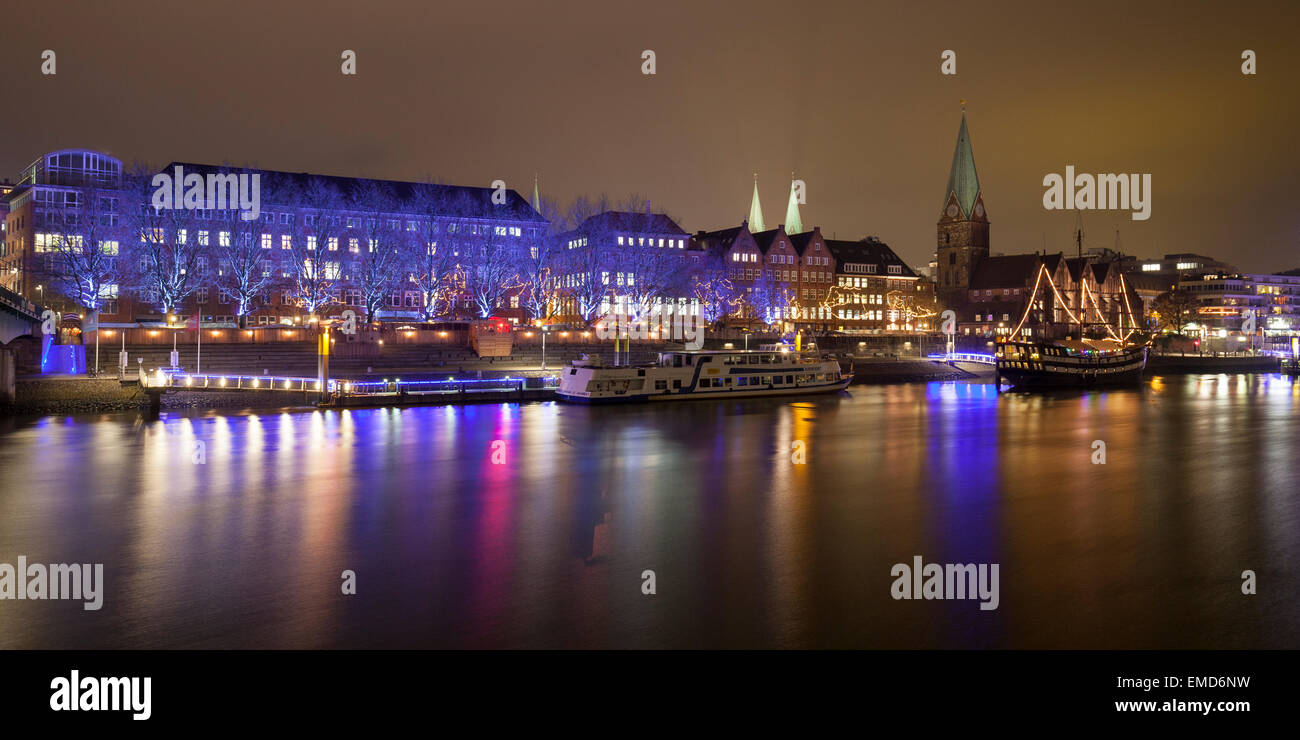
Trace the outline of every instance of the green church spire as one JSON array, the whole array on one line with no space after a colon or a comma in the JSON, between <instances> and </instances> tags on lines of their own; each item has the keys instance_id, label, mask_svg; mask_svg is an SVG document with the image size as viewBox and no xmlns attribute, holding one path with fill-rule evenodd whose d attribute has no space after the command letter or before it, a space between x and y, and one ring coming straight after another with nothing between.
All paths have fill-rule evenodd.
<instances>
[{"instance_id":1,"label":"green church spire","mask_svg":"<svg viewBox=\"0 0 1300 740\"><path fill-rule=\"evenodd\" d=\"M534 190L532 202L533 208L540 213L540 201L538 185L538 179L535 172L534 183Z\"/></svg>"},{"instance_id":2,"label":"green church spire","mask_svg":"<svg viewBox=\"0 0 1300 740\"><path fill-rule=\"evenodd\" d=\"M748 219L748 227L751 233L758 233L766 230L764 224L757 186L757 175L755 172L754 179L754 185L751 206Z\"/></svg>"},{"instance_id":3,"label":"green church spire","mask_svg":"<svg viewBox=\"0 0 1300 740\"><path fill-rule=\"evenodd\" d=\"M965 115L965 106L963 100L963 112L950 172L948 184L944 199L945 204L951 196L955 195L964 218L970 219L980 191L980 187L973 157L973 153Z\"/></svg>"},{"instance_id":4,"label":"green church spire","mask_svg":"<svg viewBox=\"0 0 1300 740\"><path fill-rule=\"evenodd\" d=\"M796 234L803 233L804 229L801 220L795 186L795 181L792 172L792 178L786 216L784 226L785 234Z\"/></svg>"}]
</instances>

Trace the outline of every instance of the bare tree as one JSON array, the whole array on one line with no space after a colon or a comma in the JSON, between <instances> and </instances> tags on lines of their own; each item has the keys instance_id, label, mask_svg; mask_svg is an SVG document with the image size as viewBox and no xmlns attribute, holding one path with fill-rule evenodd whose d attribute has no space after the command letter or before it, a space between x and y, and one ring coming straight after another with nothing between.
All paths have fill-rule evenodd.
<instances>
[{"instance_id":1,"label":"bare tree","mask_svg":"<svg viewBox=\"0 0 1300 740\"><path fill-rule=\"evenodd\" d=\"M367 322L376 320L384 299L394 285L402 254L401 241L403 234L400 221L393 215L398 211L394 193L387 185L373 181L363 181L353 190L347 208L356 214L356 232L360 237L358 252L353 259L353 277L362 292Z\"/></svg>"},{"instance_id":2,"label":"bare tree","mask_svg":"<svg viewBox=\"0 0 1300 740\"><path fill-rule=\"evenodd\" d=\"M518 271L519 280L523 287L522 297L530 318L546 321L552 317L557 307L559 260L563 252L559 235L564 229L564 219L556 202L549 199L541 199L540 212L550 225L546 233L542 234L520 249Z\"/></svg>"},{"instance_id":3,"label":"bare tree","mask_svg":"<svg viewBox=\"0 0 1300 740\"><path fill-rule=\"evenodd\" d=\"M771 324L790 319L791 311L796 295L788 282L778 280L773 274L773 269L761 269L759 274L746 298L756 317L765 324Z\"/></svg>"},{"instance_id":4,"label":"bare tree","mask_svg":"<svg viewBox=\"0 0 1300 740\"><path fill-rule=\"evenodd\" d=\"M425 320L432 320L449 312L461 282L458 275L454 225L460 222L455 214L458 199L453 188L430 182L415 186L408 208L416 216L415 227L403 244L403 266L406 279L421 295L421 309Z\"/></svg>"},{"instance_id":5,"label":"bare tree","mask_svg":"<svg viewBox=\"0 0 1300 740\"><path fill-rule=\"evenodd\" d=\"M610 291L608 284L612 260L604 248L614 235L589 227L583 234L584 244L558 244L559 253L556 257L556 268L559 275L556 286L561 295L572 303L572 309L584 322L589 324L599 318L603 302L608 298ZM583 226L593 217L610 209L608 198L603 195L595 202L584 196L578 196L565 212L563 219L565 230L573 230Z\"/></svg>"},{"instance_id":6,"label":"bare tree","mask_svg":"<svg viewBox=\"0 0 1300 740\"><path fill-rule=\"evenodd\" d=\"M49 191L56 201L48 205L43 222L43 243L37 242L37 251L45 254L37 268L53 288L90 313L98 312L104 299L115 297L118 285L120 241L129 233L123 224L120 209L124 204L123 194L120 190L106 188L103 183L91 181L71 188Z\"/></svg>"},{"instance_id":7,"label":"bare tree","mask_svg":"<svg viewBox=\"0 0 1300 740\"><path fill-rule=\"evenodd\" d=\"M271 267L259 240L259 228L256 221L243 219L237 210L215 210L208 215L214 222L215 237L206 229L199 232L200 246L205 246L216 262L217 274L214 281L217 288L234 301L237 320L240 327L246 326L248 317L257 307L257 303L271 284Z\"/></svg>"},{"instance_id":8,"label":"bare tree","mask_svg":"<svg viewBox=\"0 0 1300 740\"><path fill-rule=\"evenodd\" d=\"M516 248L508 243L493 225L484 222L460 226L468 226L468 233L457 235L459 272L463 275L465 290L480 318L488 318L499 305L503 297L519 287L517 272L518 261Z\"/></svg>"},{"instance_id":9,"label":"bare tree","mask_svg":"<svg viewBox=\"0 0 1300 740\"><path fill-rule=\"evenodd\" d=\"M709 251L704 255L703 262L693 277L693 295L698 302L702 318L710 324L718 322L734 314L743 307L744 292L738 289L729 277L724 251L715 249Z\"/></svg>"},{"instance_id":10,"label":"bare tree","mask_svg":"<svg viewBox=\"0 0 1300 740\"><path fill-rule=\"evenodd\" d=\"M341 277L340 254L340 243L343 239L345 211L343 194L328 180L321 177L312 177L302 186L290 192L287 199L296 209L290 258L293 268L286 290L296 303L314 316L320 317L322 309L334 302L334 290Z\"/></svg>"},{"instance_id":11,"label":"bare tree","mask_svg":"<svg viewBox=\"0 0 1300 740\"><path fill-rule=\"evenodd\" d=\"M137 166L126 179L126 201L132 205L123 216L131 235L129 248L124 244L125 270L129 272L133 286L140 290L162 313L171 314L203 283L206 247L194 235L195 213L176 203L170 209L153 206L153 172L147 167Z\"/></svg>"}]
</instances>

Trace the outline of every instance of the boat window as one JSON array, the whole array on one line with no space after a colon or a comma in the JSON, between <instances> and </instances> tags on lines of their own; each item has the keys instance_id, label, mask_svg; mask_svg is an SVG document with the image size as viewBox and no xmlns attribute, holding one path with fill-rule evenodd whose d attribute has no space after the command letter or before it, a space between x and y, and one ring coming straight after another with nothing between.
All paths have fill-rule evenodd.
<instances>
[{"instance_id":1,"label":"boat window","mask_svg":"<svg viewBox=\"0 0 1300 740\"><path fill-rule=\"evenodd\" d=\"M655 380L655 390L667 390L667 380Z\"/></svg>"},{"instance_id":2,"label":"boat window","mask_svg":"<svg viewBox=\"0 0 1300 740\"><path fill-rule=\"evenodd\" d=\"M754 355L750 355L748 359L748 364L757 364L759 361L759 357Z\"/></svg>"},{"instance_id":3,"label":"boat window","mask_svg":"<svg viewBox=\"0 0 1300 740\"><path fill-rule=\"evenodd\" d=\"M681 383L683 382L679 379L674 379L672 382L673 389L679 389L682 387Z\"/></svg>"},{"instance_id":4,"label":"boat window","mask_svg":"<svg viewBox=\"0 0 1300 740\"><path fill-rule=\"evenodd\" d=\"M793 376L791 375L787 375L785 381L786 384L793 384Z\"/></svg>"},{"instance_id":5,"label":"boat window","mask_svg":"<svg viewBox=\"0 0 1300 740\"><path fill-rule=\"evenodd\" d=\"M677 367L679 368L683 366L682 355L673 355L673 367Z\"/></svg>"},{"instance_id":6,"label":"boat window","mask_svg":"<svg viewBox=\"0 0 1300 740\"><path fill-rule=\"evenodd\" d=\"M748 378L741 376L738 380L737 385L742 387L748 385Z\"/></svg>"}]
</instances>

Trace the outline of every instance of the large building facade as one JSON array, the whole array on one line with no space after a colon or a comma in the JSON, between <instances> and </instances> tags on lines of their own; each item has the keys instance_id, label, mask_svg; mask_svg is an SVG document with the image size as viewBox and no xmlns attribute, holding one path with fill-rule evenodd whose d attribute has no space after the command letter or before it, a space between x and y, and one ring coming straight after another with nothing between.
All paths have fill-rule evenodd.
<instances>
[{"instance_id":1,"label":"large building facade","mask_svg":"<svg viewBox=\"0 0 1300 740\"><path fill-rule=\"evenodd\" d=\"M547 222L514 190L340 177L173 162L152 177L124 174L121 160L91 150L65 150L44 155L26 169L5 200L6 247L0 258L3 285L30 300L72 311L84 311L97 302L101 323L157 322L198 313L211 326L294 326L350 308L371 318L479 317L518 306L519 285L512 282L546 236ZM247 217L230 202L224 209L205 201L156 209L157 176L193 177L207 183L235 172L258 180L257 209ZM87 266L86 254L107 254L110 260Z\"/></svg>"},{"instance_id":2,"label":"large building facade","mask_svg":"<svg viewBox=\"0 0 1300 740\"><path fill-rule=\"evenodd\" d=\"M667 216L650 210L607 210L587 216L568 231L556 234L532 203L513 190L371 179L176 162L156 171L126 171L120 159L92 150L59 150L34 160L3 199L5 240L0 251L0 285L38 304L94 318L99 327L161 329L197 321L205 329L278 329L289 339L293 329L352 310L360 320L410 322L496 317L508 322L593 323L612 312L643 313L649 308L702 315L706 321L736 328L870 333L927 330L934 303L928 288L887 245L873 237L856 242L824 239L820 226L789 233L785 224L755 232L749 224L692 235ZM972 201L966 177L956 179L954 195L971 224L983 218L977 180ZM792 185L785 221L803 223ZM977 263L968 248L961 257L966 268ZM974 164L966 146L961 165ZM756 196L750 213L762 217Z\"/></svg>"}]
</instances>

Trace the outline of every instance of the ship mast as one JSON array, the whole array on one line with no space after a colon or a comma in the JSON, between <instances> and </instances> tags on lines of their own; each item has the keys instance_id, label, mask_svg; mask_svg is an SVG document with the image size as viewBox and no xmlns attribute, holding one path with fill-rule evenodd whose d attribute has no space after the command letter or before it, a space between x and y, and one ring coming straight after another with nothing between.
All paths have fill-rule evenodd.
<instances>
[{"instance_id":1,"label":"ship mast","mask_svg":"<svg viewBox=\"0 0 1300 740\"><path fill-rule=\"evenodd\" d=\"M1085 328L1084 321L1084 300L1083 293L1086 274L1082 260L1082 228L1081 211L1076 211L1077 218L1076 223L1076 239L1079 274L1079 280L1076 290L1079 327L1079 340L1083 341Z\"/></svg>"}]
</instances>

